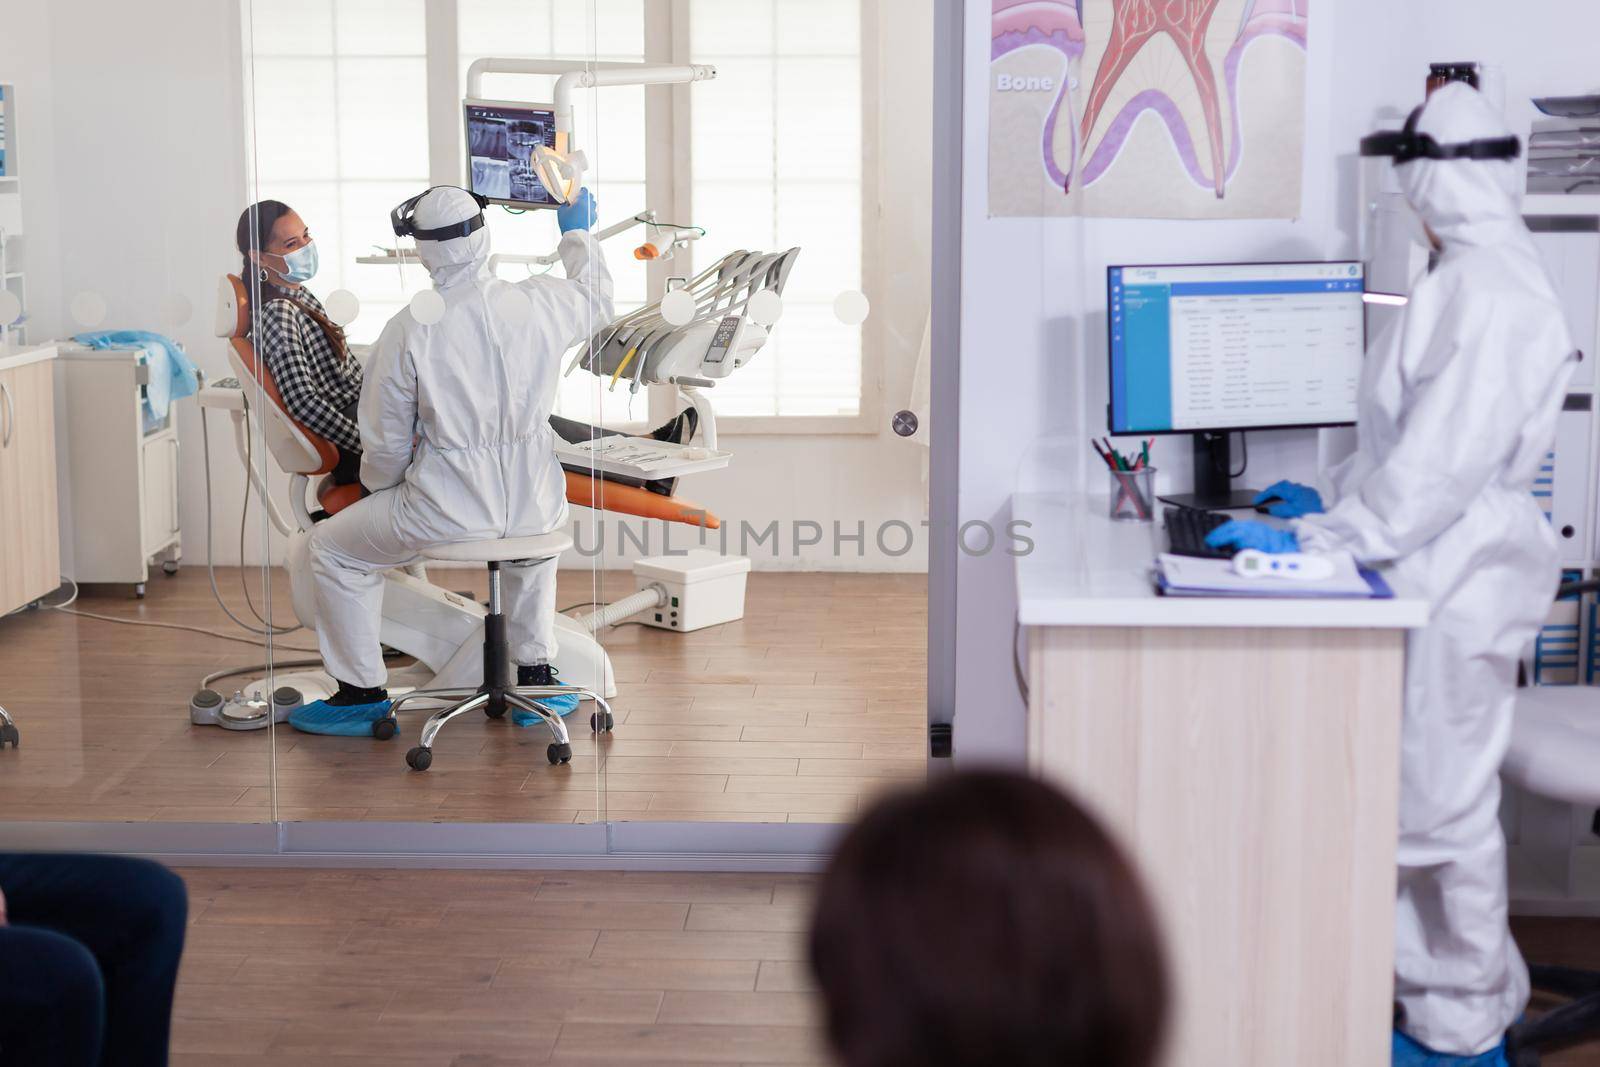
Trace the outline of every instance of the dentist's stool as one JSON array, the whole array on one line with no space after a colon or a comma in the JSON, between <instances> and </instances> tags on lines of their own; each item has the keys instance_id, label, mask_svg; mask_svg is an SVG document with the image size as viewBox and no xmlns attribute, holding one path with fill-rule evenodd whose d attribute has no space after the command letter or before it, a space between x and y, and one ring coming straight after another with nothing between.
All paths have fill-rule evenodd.
<instances>
[{"instance_id":1,"label":"dentist's stool","mask_svg":"<svg viewBox=\"0 0 1600 1067\"><path fill-rule=\"evenodd\" d=\"M1560 804L1600 809L1600 713L1600 689L1588 686L1532 686L1518 690L1511 744L1501 770L1502 779L1538 797ZM1516 1067L1538 1067L1539 1053L1600 1040L1600 972L1529 962L1533 989L1568 998L1566 1002L1542 1015L1513 1027L1510 1036L1511 1063ZM1579 585L1568 585L1562 592L1578 589Z\"/></svg>"},{"instance_id":2,"label":"dentist's stool","mask_svg":"<svg viewBox=\"0 0 1600 1067\"><path fill-rule=\"evenodd\" d=\"M431 765L433 741L446 722L480 708L491 718L502 718L511 707L534 714L548 725L554 738L546 751L550 764L568 764L573 753L564 720L540 704L539 699L568 694L593 701L598 709L591 717L591 727L597 732L608 732L615 722L608 705L600 695L584 687L559 685L518 687L514 682L501 598L501 568L503 564L525 565L552 560L572 546L572 539L562 531L541 535L432 546L423 553L430 560L448 562L473 562L486 564L489 576L489 607L484 622L484 684L477 690L421 690L394 699L390 714L392 720L403 705L414 700L445 700L451 702L428 718L421 731L420 743L406 754L407 763L413 770L424 771Z\"/></svg>"}]
</instances>

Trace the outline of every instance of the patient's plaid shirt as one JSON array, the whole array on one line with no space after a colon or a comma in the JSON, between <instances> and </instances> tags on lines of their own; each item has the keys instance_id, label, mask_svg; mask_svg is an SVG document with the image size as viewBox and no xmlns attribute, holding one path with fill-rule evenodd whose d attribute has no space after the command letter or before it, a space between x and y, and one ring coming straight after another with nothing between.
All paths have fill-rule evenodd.
<instances>
[{"instance_id":1,"label":"patient's plaid shirt","mask_svg":"<svg viewBox=\"0 0 1600 1067\"><path fill-rule=\"evenodd\" d=\"M257 347L291 415L305 427L351 453L361 451L359 428L345 412L359 397L363 380L362 367L345 346L335 346L322 326L305 308L327 316L319 300L303 286L292 290L263 285L264 304L259 315Z\"/></svg>"}]
</instances>

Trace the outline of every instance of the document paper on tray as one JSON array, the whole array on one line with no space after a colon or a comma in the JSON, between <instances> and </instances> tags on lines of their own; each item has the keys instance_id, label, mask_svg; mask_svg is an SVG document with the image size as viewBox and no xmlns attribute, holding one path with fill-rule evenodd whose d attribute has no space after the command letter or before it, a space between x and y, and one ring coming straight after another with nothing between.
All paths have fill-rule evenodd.
<instances>
[{"instance_id":1,"label":"document paper on tray","mask_svg":"<svg viewBox=\"0 0 1600 1067\"><path fill-rule=\"evenodd\" d=\"M1175 595L1209 595L1283 597L1369 597L1375 594L1373 588L1347 551L1326 554L1335 566L1333 576L1324 579L1312 580L1271 577L1245 577L1234 572L1232 561L1162 554L1158 558L1158 565L1167 593Z\"/></svg>"}]
</instances>

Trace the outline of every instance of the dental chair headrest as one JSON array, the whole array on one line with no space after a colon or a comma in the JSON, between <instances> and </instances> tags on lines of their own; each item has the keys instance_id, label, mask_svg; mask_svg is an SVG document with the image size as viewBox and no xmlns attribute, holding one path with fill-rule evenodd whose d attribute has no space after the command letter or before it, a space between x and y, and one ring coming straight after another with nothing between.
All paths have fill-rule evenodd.
<instances>
[{"instance_id":1,"label":"dental chair headrest","mask_svg":"<svg viewBox=\"0 0 1600 1067\"><path fill-rule=\"evenodd\" d=\"M249 331L250 320L248 291L238 275L228 274L219 281L214 332L216 337L228 339L245 337Z\"/></svg>"}]
</instances>

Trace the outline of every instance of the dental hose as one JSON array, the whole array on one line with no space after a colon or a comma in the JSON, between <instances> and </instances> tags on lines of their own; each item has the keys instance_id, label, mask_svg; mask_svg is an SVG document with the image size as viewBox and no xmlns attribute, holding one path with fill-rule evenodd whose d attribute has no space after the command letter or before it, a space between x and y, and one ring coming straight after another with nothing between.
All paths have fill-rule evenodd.
<instances>
[{"instance_id":1,"label":"dental hose","mask_svg":"<svg viewBox=\"0 0 1600 1067\"><path fill-rule=\"evenodd\" d=\"M208 575L214 598L229 619L243 629L262 638L280 636L300 630L303 626L278 627L268 624L250 604L251 610L264 625L257 627L236 616L223 599L217 583L213 534L213 513L214 507L210 457L208 412L202 407L200 411L206 505L206 546ZM243 531L246 516L241 512L241 568L243 568ZM246 482L244 508L247 512L251 486ZM282 646L285 651L312 652L317 650ZM247 452L246 465L247 479L251 461ZM248 428L246 434L247 449L250 443Z\"/></svg>"},{"instance_id":2,"label":"dental hose","mask_svg":"<svg viewBox=\"0 0 1600 1067\"><path fill-rule=\"evenodd\" d=\"M665 589L659 585L652 585L631 595L574 620L592 635L604 627L614 625L634 615L662 605L666 602L667 596Z\"/></svg>"}]
</instances>

